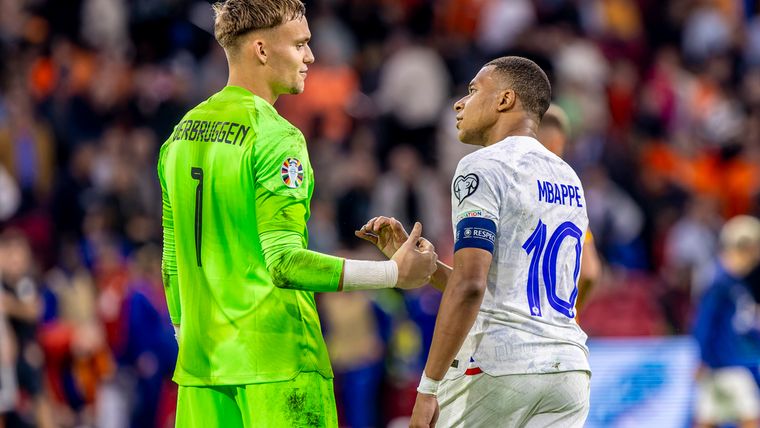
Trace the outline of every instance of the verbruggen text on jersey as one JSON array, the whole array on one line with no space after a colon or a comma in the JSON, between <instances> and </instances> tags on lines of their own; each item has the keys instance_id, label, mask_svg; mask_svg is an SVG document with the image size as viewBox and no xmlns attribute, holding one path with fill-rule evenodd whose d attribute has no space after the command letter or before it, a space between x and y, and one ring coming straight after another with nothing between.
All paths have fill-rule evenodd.
<instances>
[{"instance_id":1,"label":"verbruggen text on jersey","mask_svg":"<svg viewBox=\"0 0 760 428\"><path fill-rule=\"evenodd\" d=\"M243 142L251 128L232 121L217 121L195 120L188 119L180 122L175 128L172 138L173 141L180 139L190 141L223 143L242 146Z\"/></svg>"}]
</instances>

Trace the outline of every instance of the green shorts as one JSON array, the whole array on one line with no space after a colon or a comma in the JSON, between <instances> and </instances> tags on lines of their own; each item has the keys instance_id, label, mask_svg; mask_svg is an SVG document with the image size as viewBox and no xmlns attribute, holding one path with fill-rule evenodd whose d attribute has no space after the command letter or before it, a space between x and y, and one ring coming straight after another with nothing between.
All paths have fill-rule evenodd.
<instances>
[{"instance_id":1,"label":"green shorts","mask_svg":"<svg viewBox=\"0 0 760 428\"><path fill-rule=\"evenodd\" d=\"M178 393L176 428L198 428L305 427L323 427L332 428L338 426L337 415L332 379L328 379L316 372L304 372L291 380L282 382L229 386L216 386L202 387L180 386Z\"/></svg>"}]
</instances>

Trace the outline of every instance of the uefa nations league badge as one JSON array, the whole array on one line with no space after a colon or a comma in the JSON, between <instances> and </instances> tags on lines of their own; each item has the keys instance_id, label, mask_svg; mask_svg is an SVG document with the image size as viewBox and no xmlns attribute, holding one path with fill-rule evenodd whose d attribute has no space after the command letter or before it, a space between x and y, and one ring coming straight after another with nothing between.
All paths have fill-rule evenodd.
<instances>
[{"instance_id":1,"label":"uefa nations league badge","mask_svg":"<svg viewBox=\"0 0 760 428\"><path fill-rule=\"evenodd\" d=\"M303 167L300 161L296 158L287 158L283 163L281 169L281 177L285 185L290 188L297 188L303 183Z\"/></svg>"}]
</instances>

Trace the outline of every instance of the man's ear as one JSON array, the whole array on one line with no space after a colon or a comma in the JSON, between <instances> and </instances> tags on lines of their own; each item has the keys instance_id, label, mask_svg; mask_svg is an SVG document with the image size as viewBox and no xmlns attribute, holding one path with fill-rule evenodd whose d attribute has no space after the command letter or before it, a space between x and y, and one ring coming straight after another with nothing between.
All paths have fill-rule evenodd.
<instances>
[{"instance_id":1,"label":"man's ear","mask_svg":"<svg viewBox=\"0 0 760 428\"><path fill-rule=\"evenodd\" d=\"M499 102L497 106L497 111L502 112L509 110L513 108L516 102L516 94L513 90L509 89L508 90L504 90L500 92L499 97Z\"/></svg>"},{"instance_id":2,"label":"man's ear","mask_svg":"<svg viewBox=\"0 0 760 428\"><path fill-rule=\"evenodd\" d=\"M250 41L250 47L253 51L254 57L259 61L261 65L265 65L268 60L268 47L263 39L258 38Z\"/></svg>"}]
</instances>

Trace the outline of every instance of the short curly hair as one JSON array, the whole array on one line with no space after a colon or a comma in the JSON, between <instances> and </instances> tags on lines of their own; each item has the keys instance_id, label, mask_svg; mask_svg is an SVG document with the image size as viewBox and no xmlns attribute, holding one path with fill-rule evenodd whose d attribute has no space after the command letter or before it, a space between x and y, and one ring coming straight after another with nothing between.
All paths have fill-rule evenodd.
<instances>
[{"instance_id":1,"label":"short curly hair","mask_svg":"<svg viewBox=\"0 0 760 428\"><path fill-rule=\"evenodd\" d=\"M551 84L545 72L534 62L527 58L516 56L508 56L499 58L493 60L484 65L484 67L493 66L498 73L503 77L510 87L510 89L514 90L522 104L524 109L535 116L540 121L549 107L551 100Z\"/></svg>"},{"instance_id":2,"label":"short curly hair","mask_svg":"<svg viewBox=\"0 0 760 428\"><path fill-rule=\"evenodd\" d=\"M218 2L212 5L215 14L214 35L219 44L226 50L237 47L240 36L252 31L277 27L285 22L303 17L305 13L305 7L301 0L227 0Z\"/></svg>"}]
</instances>

